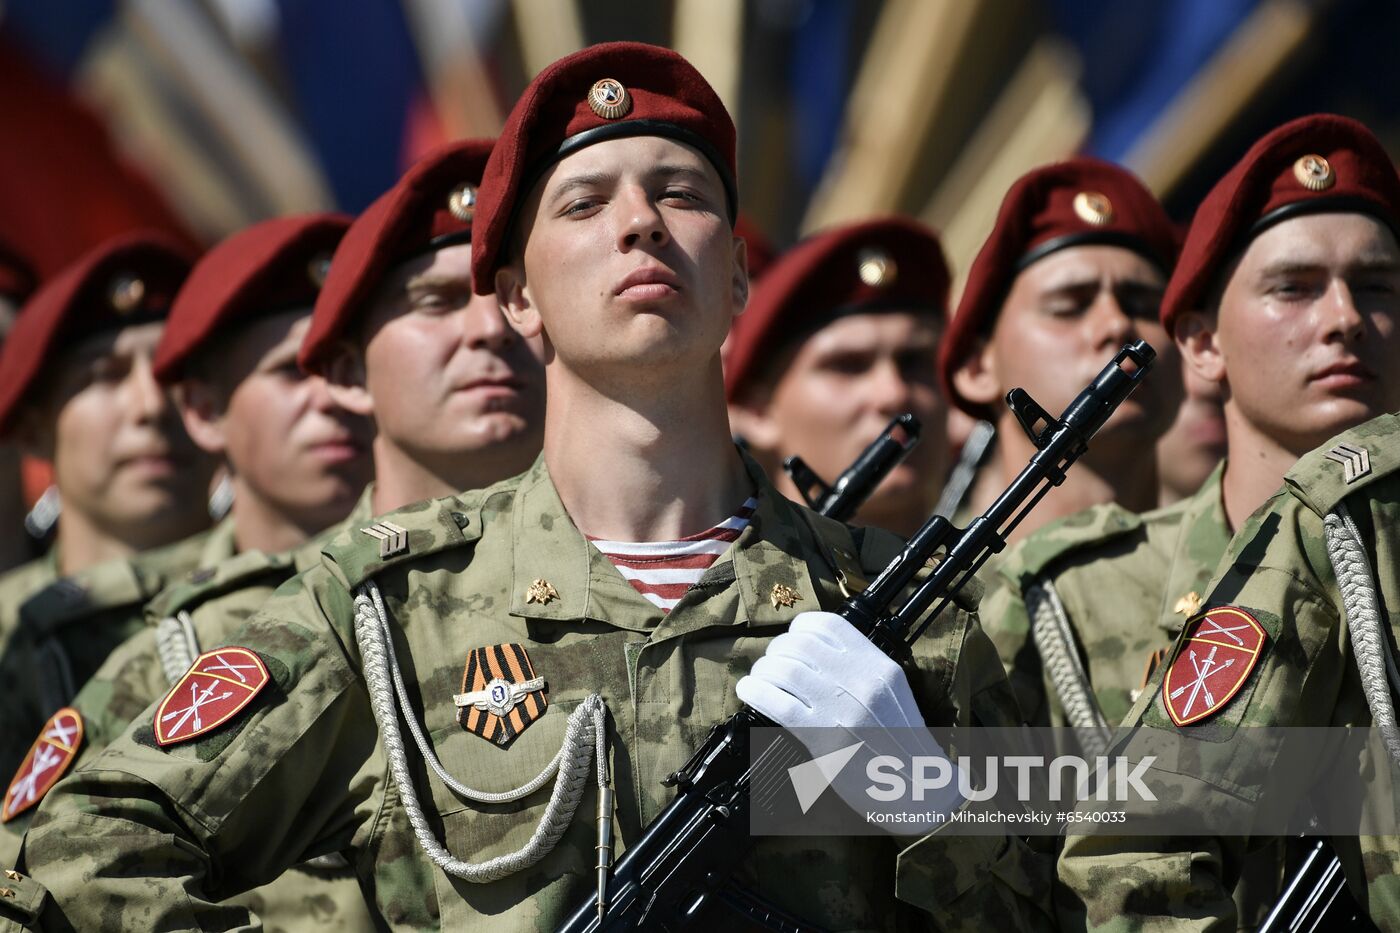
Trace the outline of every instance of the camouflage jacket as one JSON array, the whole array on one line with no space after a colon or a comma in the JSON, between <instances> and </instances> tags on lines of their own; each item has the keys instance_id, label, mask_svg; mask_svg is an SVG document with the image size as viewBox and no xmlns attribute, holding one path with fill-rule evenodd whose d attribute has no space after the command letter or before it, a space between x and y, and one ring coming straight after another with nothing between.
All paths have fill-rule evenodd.
<instances>
[{"instance_id":1,"label":"camouflage jacket","mask_svg":"<svg viewBox=\"0 0 1400 933\"><path fill-rule=\"evenodd\" d=\"M625 847L670 799L660 780L682 764L713 724L739 708L733 685L798 611L840 604L832 545L870 572L892 558L898 541L878 531L853 533L780 497L755 465L748 464L758 503L750 525L668 615L645 600L573 526L541 460L528 472L490 488L409 507L347 532L325 548L325 562L285 584L233 640L261 656L273 679L239 718L191 743L156 746L150 710L101 755L63 781L41 804L26 841L26 867L50 890L66 918L45 918L51 927L244 929L247 916L213 902L274 877L305 856L345 851L388 928L396 930L549 930L594 888L596 792L591 782L558 845L531 868L490 883L469 884L437 867L419 843L376 725L357 639L354 597L370 581L381 591L411 712L447 773L474 789L500 793L530 782L558 754L569 713L592 693L605 699L619 847ZM913 900L949 928L1015 928L1049 920L1026 902L1047 903L1048 876L1018 840L930 835L903 851L888 837L761 839L741 870L744 880L781 907L831 930L926 927L929 918L895 899ZM930 723L1010 724L1016 715L1005 677L973 614L961 607L942 616L922 640L910 681ZM475 863L517 849L533 834L550 795L547 785L512 804L470 804L451 792L410 742L405 764L434 838L458 858ZM546 680L547 701L514 707L514 738L503 747L460 725L453 699L464 687L468 658L495 645Z\"/></svg>"},{"instance_id":2,"label":"camouflage jacket","mask_svg":"<svg viewBox=\"0 0 1400 933\"><path fill-rule=\"evenodd\" d=\"M164 696L201 651L226 644L230 635L252 616L277 587L298 572L319 562L321 544L352 522L363 524L370 512L368 489L346 521L292 552L271 555L256 550L233 555L232 527L226 522L212 533L196 568L145 604L146 627L114 651L69 704L81 717L84 737L68 770L76 769L121 735L133 719ZM360 890L349 871L319 868L294 871L237 898L272 929L374 930ZM16 815L0 829L0 864L15 865L21 840L35 811L29 809Z\"/></svg>"},{"instance_id":3,"label":"camouflage jacket","mask_svg":"<svg viewBox=\"0 0 1400 933\"><path fill-rule=\"evenodd\" d=\"M1380 652L1393 652L1400 625L1392 609L1400 603L1400 565L1394 558L1400 542L1400 418L1390 413L1349 431L1301 459L1286 477L1284 487L1247 521L1231 544L1198 615L1193 616L1173 652L1124 721L1113 751L1133 757L1152 736L1141 725L1167 736L1184 733L1208 743L1242 742L1255 731L1246 727L1370 727L1374 718L1359 675L1353 633L1324 530L1324 518L1343 506L1354 521L1377 592ZM1167 838L1070 836L1059 864L1065 924L1076 928L1139 929L1173 916L1182 929L1231 929L1235 911L1230 896L1244 854L1268 839L1180 835ZM1317 786L1318 797L1328 796L1326 771L1337 763L1314 750L1299 771L1290 768L1286 793L1274 773L1280 762L1256 743L1240 754L1219 753L1217 767L1203 769L1197 756L1159 762L1147 773L1179 791L1159 804L1166 812L1201 813L1225 800L1257 805L1267 792L1271 805L1288 813L1299 787ZM1178 657L1182 658L1218 609L1244 610L1265 633L1245 679L1189 716L1164 686ZM1400 929L1400 839L1378 835L1332 837L1354 895L1381 928ZM1392 783L1386 788L1387 762L1364 764L1362 771L1378 775L1360 799L1361 828L1393 824L1400 801L1393 783L1400 760L1388 762ZM1367 451L1368 470L1345 465L1334 451L1340 443ZM1194 720L1177 727L1164 704L1172 701L1177 719ZM1368 659L1383 670L1383 657Z\"/></svg>"},{"instance_id":4,"label":"camouflage jacket","mask_svg":"<svg viewBox=\"0 0 1400 933\"><path fill-rule=\"evenodd\" d=\"M996 645L1026 720L1033 725L1066 726L1064 703L1047 674L1033 634L1026 592L1035 586L1052 586L1064 610L1076 651L1101 714L1109 727L1117 726L1145 685L1150 670L1175 641L1188 614L1194 611L1231 538L1221 496L1222 463L1193 497L1139 516L1112 504L1095 506L1044 527L1007 552L990 581L979 612L985 630Z\"/></svg>"},{"instance_id":5,"label":"camouflage jacket","mask_svg":"<svg viewBox=\"0 0 1400 933\"><path fill-rule=\"evenodd\" d=\"M11 637L18 627L21 606L26 599L58 579L56 553L51 549L48 553L0 575L0 657L5 651Z\"/></svg>"},{"instance_id":6,"label":"camouflage jacket","mask_svg":"<svg viewBox=\"0 0 1400 933\"><path fill-rule=\"evenodd\" d=\"M6 726L0 733L0 776L14 774L44 722L58 709L71 700L112 651L144 627L143 606L165 586L194 568L201 559L211 559L214 547L232 549L231 535L212 531L126 559L109 561L51 582L21 604L19 624L0 659L0 682L7 686L0 698L0 719Z\"/></svg>"}]
</instances>

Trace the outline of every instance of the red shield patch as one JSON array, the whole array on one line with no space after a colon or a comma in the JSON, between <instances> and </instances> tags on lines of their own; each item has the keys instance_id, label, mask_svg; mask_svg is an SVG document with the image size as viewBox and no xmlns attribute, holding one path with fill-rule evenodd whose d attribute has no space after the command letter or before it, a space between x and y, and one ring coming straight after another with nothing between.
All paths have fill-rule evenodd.
<instances>
[{"instance_id":1,"label":"red shield patch","mask_svg":"<svg viewBox=\"0 0 1400 933\"><path fill-rule=\"evenodd\" d=\"M170 690L157 708L154 727L156 743L161 747L181 743L205 734L229 721L248 705L270 680L268 670L258 655L246 648L227 647L203 653L187 673Z\"/></svg>"},{"instance_id":2,"label":"red shield patch","mask_svg":"<svg viewBox=\"0 0 1400 933\"><path fill-rule=\"evenodd\" d=\"M32 746L7 790L0 813L0 822L7 822L36 804L65 772L75 756L83 737L83 719L77 710L66 707L54 714L42 729L39 737Z\"/></svg>"},{"instance_id":3,"label":"red shield patch","mask_svg":"<svg viewBox=\"0 0 1400 933\"><path fill-rule=\"evenodd\" d=\"M1238 693L1256 664L1267 639L1266 631L1247 611L1235 607L1219 607L1211 610L1194 622L1187 640L1163 680L1162 697L1171 720L1178 726L1186 726L1200 721L1218 712Z\"/></svg>"}]
</instances>

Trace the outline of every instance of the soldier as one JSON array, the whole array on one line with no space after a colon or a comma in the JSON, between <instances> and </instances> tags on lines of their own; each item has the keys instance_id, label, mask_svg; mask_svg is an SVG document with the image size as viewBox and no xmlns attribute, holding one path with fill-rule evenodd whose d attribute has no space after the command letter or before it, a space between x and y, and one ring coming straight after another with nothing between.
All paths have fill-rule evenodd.
<instances>
[{"instance_id":1,"label":"soldier","mask_svg":"<svg viewBox=\"0 0 1400 933\"><path fill-rule=\"evenodd\" d=\"M1226 432L1221 388L1219 384L1205 380L1183 359L1183 379L1185 397L1174 423L1157 444L1156 459L1160 485L1159 506L1170 506L1196 493L1226 455Z\"/></svg>"},{"instance_id":2,"label":"soldier","mask_svg":"<svg viewBox=\"0 0 1400 933\"><path fill-rule=\"evenodd\" d=\"M947 412L937 380L936 353L946 314L949 277L939 241L932 231L912 220L889 218L850 225L814 236L784 255L754 292L746 312L736 321L725 363L726 388L732 425L782 493L801 502L797 488L780 470L785 458L800 453L819 476L830 483L886 426L893 416L912 411L928 429L905 463L890 473L857 514L855 521L909 536L934 512L939 484L947 470L948 451L941 428Z\"/></svg>"},{"instance_id":3,"label":"soldier","mask_svg":"<svg viewBox=\"0 0 1400 933\"><path fill-rule=\"evenodd\" d=\"M1176 255L1176 231L1157 201L1132 174L1116 166L1084 157L1038 168L1017 181L1005 197L994 229L973 263L959 306L940 348L939 370L948 399L968 414L991 421L997 428L995 446L979 475L962 518L980 514L1035 450L1001 400L1011 388L1024 387L1047 411L1058 413L1124 341L1146 339L1160 354L1153 376L1116 413L1061 487L1054 489L1012 536L1017 541L1049 521L1101 502L1116 501L1135 511L1155 507L1158 491L1155 469L1140 456L1169 428L1181 396L1178 357L1157 320L1161 294Z\"/></svg>"},{"instance_id":4,"label":"soldier","mask_svg":"<svg viewBox=\"0 0 1400 933\"><path fill-rule=\"evenodd\" d=\"M298 357L304 370L324 375L338 404L374 420L377 430L373 448L376 477L368 514L388 512L418 501L483 488L527 469L541 450L544 417L543 344L514 333L491 293L472 295L472 238L478 188L493 141L483 139L450 144L424 158L356 220L340 249Z\"/></svg>"},{"instance_id":5,"label":"soldier","mask_svg":"<svg viewBox=\"0 0 1400 933\"><path fill-rule=\"evenodd\" d=\"M1363 126L1342 118L1312 117L1287 124L1260 140L1206 200L1189 232L1182 262L1171 279L1161 313L1193 373L1223 392L1229 455L1195 494L1179 504L1138 516L1115 504L1101 505L1043 529L1009 553L998 569L1006 586L992 586L981 610L987 628L1002 653L1024 713L1033 724L1072 725L1101 749L1200 600L1235 528L1268 497L1298 457L1337 432L1400 405L1400 375L1388 362L1400 348L1400 335L1393 321L1400 299L1388 293L1393 264L1400 265L1390 228L1400 222L1400 182L1381 146ZM1332 170L1365 173L1364 190L1348 179L1304 183L1294 165L1321 152ZM1240 238L1226 242L1216 228L1221 212L1228 212Z\"/></svg>"},{"instance_id":6,"label":"soldier","mask_svg":"<svg viewBox=\"0 0 1400 933\"><path fill-rule=\"evenodd\" d=\"M230 929L248 918L212 902L277 874L306 852L347 851L390 929L547 929L594 889L595 821L571 817L597 808L594 783L616 785L620 838L630 841L668 800L659 779L679 766L715 721L739 707L733 683L800 611L837 604L839 567L850 576L884 564L897 542L879 531L856 532L788 503L729 441L718 349L747 294L743 243L735 239L734 127L713 89L675 52L629 42L589 47L541 71L512 112L484 175L474 221L472 267L477 293L496 292L517 333L544 341L549 398L543 456L522 477L396 511L325 546L325 562L282 588L218 656L205 655L183 681L90 765L72 774L43 801L26 841L26 862L65 915L44 918L52 925ZM894 899L893 881L946 924L965 926L1015 908L1023 847L1005 840L923 840L897 860L889 840L762 840L742 874L778 905L828 927L888 929L916 922ZM972 615L956 610L920 646L911 685L929 721L1003 723L1014 717L1003 675ZM830 671L834 683L849 683L863 671ZM228 683L225 664L248 680Z\"/></svg>"},{"instance_id":7,"label":"soldier","mask_svg":"<svg viewBox=\"0 0 1400 933\"><path fill-rule=\"evenodd\" d=\"M1200 756L1181 758L1169 774L1153 765L1144 778L1150 788L1159 780L1180 796L1159 797L1159 817L1181 813L1195 825L1223 801L1267 801L1274 813L1290 814L1305 800L1336 797L1335 757L1313 746L1281 762L1281 746L1249 741L1263 727L1372 727L1378 735L1367 757L1342 759L1368 782L1347 807L1357 821L1350 835L1330 837L1352 895L1379 928L1400 930L1400 841L1396 833L1396 787L1400 751L1392 688L1398 627L1391 608L1400 603L1400 576L1390 555L1400 543L1400 416L1386 414L1327 441L1289 469L1283 487L1250 518L1233 541L1198 614L1189 621L1172 658L1125 720L1124 742L1114 750L1136 759L1138 726L1215 743L1247 743L1243 753L1206 756L1217 767L1202 769ZM1069 837L1059 867L1066 889L1061 908L1067 929L1138 929L1168 922L1181 929L1233 929L1237 912L1230 896L1247 855L1270 838L1184 832L1170 836ZM1237 631L1245 650L1227 643L1212 670L1199 675L1190 667L1188 647L1217 629ZM1358 166L1341 152L1326 153L1342 194ZM1200 679L1207 687L1188 709L1189 693L1170 689ZM1400 286L1400 273L1392 265L1390 295ZM1341 929L1334 920L1309 929ZM1240 223L1225 221L1221 225L1239 233Z\"/></svg>"},{"instance_id":8,"label":"soldier","mask_svg":"<svg viewBox=\"0 0 1400 933\"><path fill-rule=\"evenodd\" d=\"M99 751L184 673L202 644L219 645L293 569L292 555L282 553L347 515L370 476L368 421L336 408L320 377L307 377L296 367L296 356L333 249L351 222L342 215L327 214L285 218L257 224L224 241L197 263L176 296L153 361L155 379L173 388L184 422L196 443L228 466L235 492L230 514L207 539L196 572L155 599L157 626L150 627L116 649L60 717L83 728L74 761ZM288 928L321 919L343 929L359 918L358 929L372 929L358 886L347 871L337 878L298 872L246 897L266 922ZM72 761L51 766L41 782L27 781L32 765L21 767L10 783L1 813L0 862L12 866L34 805Z\"/></svg>"},{"instance_id":9,"label":"soldier","mask_svg":"<svg viewBox=\"0 0 1400 933\"><path fill-rule=\"evenodd\" d=\"M323 263L345 226L331 218L271 222L237 237L194 270L192 285L207 274L205 301L189 305L202 316L190 322L157 361L160 371L173 376L203 368L186 360L225 331L218 323L250 302L283 300L294 282L309 304L318 294L304 274L309 268L327 280L313 317L302 316L277 353L309 347L314 360L336 353L354 354L385 402L375 412L381 436L412 439L416 422L403 417L409 406L389 404L405 391L422 403L459 406L439 413L442 421L455 420L459 459L468 466L450 467L449 477L468 484L482 475L468 464L474 456L509 469L515 457L537 453L543 413L543 377L535 343L515 339L492 297L470 297L470 231L474 193L491 146L488 140L454 143L423 159L353 225L329 273ZM247 552L161 594L147 610L156 627L119 649L72 704L86 726L79 764L120 734L133 717L162 696L188 669L201 646L218 646L287 578L319 560L320 545L346 526L367 527L375 506L400 507L414 500L385 499L386 492L425 499L441 491L437 481L423 482L438 464L385 457L378 489L367 489L348 519L310 544L290 553ZM371 928L357 885L320 859L240 898L268 922ZM383 367L394 365L410 339L420 355L439 364L418 370L423 383L401 387L383 375ZM512 384L516 397L492 385L474 405L456 389L434 395L433 388L473 379ZM423 437L411 449L427 449L437 439ZM311 388L324 389L323 377L311 376ZM495 447L505 448L505 456L487 457ZM366 355L366 339L374 343L373 355Z\"/></svg>"},{"instance_id":10,"label":"soldier","mask_svg":"<svg viewBox=\"0 0 1400 933\"><path fill-rule=\"evenodd\" d=\"M223 558L250 551L277 553L293 549L346 516L371 478L369 421L336 407L322 378L301 373L295 362L303 337L311 325L311 307L330 268L331 255L351 222L344 214L318 214L283 218L256 224L225 240L197 263L176 299L153 364L157 380L173 388L187 430L201 449L225 461L233 492L231 512L216 534L228 540Z\"/></svg>"},{"instance_id":11,"label":"soldier","mask_svg":"<svg viewBox=\"0 0 1400 933\"><path fill-rule=\"evenodd\" d=\"M208 523L206 496L213 465L189 440L167 392L153 379L152 358L170 301L189 270L188 256L161 236L137 233L114 239L89 253L39 290L21 312L0 356L0 431L54 464L55 480L64 504L55 545L47 558L13 571L2 585L10 614L23 605L0 660L4 730L0 730L0 773L13 774L43 722L70 698L116 646L142 628L141 606L174 578L195 566L204 545L203 536L190 538Z\"/></svg>"},{"instance_id":12,"label":"soldier","mask_svg":"<svg viewBox=\"0 0 1400 933\"><path fill-rule=\"evenodd\" d=\"M982 608L988 631L1000 650L1024 712L1032 723L1073 726L1091 753L1100 753L1188 619L1194 615L1235 529L1270 495L1299 457L1337 432L1400 406L1400 375L1389 362L1400 349L1400 254L1392 231L1400 222L1400 179L1378 141L1355 121L1321 115L1291 122L1262 138L1202 203L1162 305L1162 317L1195 377L1221 387L1229 455L1192 497L1140 517L1109 503L1046 527L1014 549L998 567L1004 586L992 586ZM1240 895L1241 924L1252 928L1276 895L1277 856L1263 854ZM1304 168L1323 158L1327 174L1315 180ZM1228 216L1233 239L1220 231L1220 216Z\"/></svg>"},{"instance_id":13,"label":"soldier","mask_svg":"<svg viewBox=\"0 0 1400 933\"><path fill-rule=\"evenodd\" d=\"M1123 723L1157 725L1189 718L1188 732L1215 720L1275 725L1364 723L1373 707L1336 695L1336 679L1352 671L1342 694L1356 688L1355 667L1345 637L1332 634L1331 650L1319 650L1323 631L1307 604L1280 601L1295 591L1271 570L1292 568L1297 586L1335 598L1338 585L1329 568L1310 563L1295 549L1307 540L1322 541L1322 520L1362 477L1339 462L1348 458L1328 436L1371 415L1400 408L1400 380L1391 364L1400 340L1400 251L1400 177L1374 135L1353 120L1323 114L1292 121L1262 138L1201 203L1162 310L1192 366L1225 386L1229 455L1225 468L1183 507L1143 518L1145 537L1164 536L1166 549L1145 541L1134 546L1142 565L1170 560L1170 569L1141 605L1156 605L1161 634L1155 646L1166 652L1169 637L1184 645L1223 602L1243 606L1268 627L1268 643L1254 671L1246 664L1232 665L1244 687L1218 682L1208 709L1170 717L1158 687L1169 674L1160 669ZM1237 883L1239 855L1270 840L1231 840L1215 851L1230 867L1211 860L1179 890L1202 908L1196 916L1235 917L1228 895ZM1091 898L1083 886L1106 862L1088 857L1095 843L1073 844L1068 877L1097 924L1104 909L1139 911L1149 902L1128 900L1123 884L1110 884ZM1342 437L1374 451L1378 437L1393 447L1393 422L1381 417ZM1393 848L1362 844L1368 881L1394 871ZM1132 603L1120 598L1115 610L1075 616L1078 631L1107 631L1107 619ZM1342 848L1358 902L1366 904L1354 839ZM1373 508L1364 495L1387 486L1374 459L1357 510ZM1384 883L1368 893L1393 918L1400 899ZM1337 601L1325 626L1330 631L1350 620ZM1229 569L1203 602L1215 565ZM1310 668L1307 688L1282 684ZM1244 518L1261 505L1280 523L1256 513L1246 526ZM1265 546L1262 528L1281 539ZM1231 529L1244 527L1227 552ZM1210 783L1232 778L1224 774L1203 776ZM1271 626L1288 618L1287 634ZM1285 491L1268 498L1282 478ZM1251 689L1264 678L1268 692ZM1384 594L1394 582L1382 575ZM1303 458L1310 445L1323 448Z\"/></svg>"}]
</instances>

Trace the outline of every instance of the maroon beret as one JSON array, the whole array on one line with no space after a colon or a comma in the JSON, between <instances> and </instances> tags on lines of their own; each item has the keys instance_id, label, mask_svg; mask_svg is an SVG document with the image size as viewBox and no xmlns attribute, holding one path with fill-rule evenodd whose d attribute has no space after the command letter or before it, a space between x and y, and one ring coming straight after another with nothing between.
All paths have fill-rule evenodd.
<instances>
[{"instance_id":1,"label":"maroon beret","mask_svg":"<svg viewBox=\"0 0 1400 933\"><path fill-rule=\"evenodd\" d=\"M939 371L948 398L966 412L980 418L989 413L958 395L951 376L963 363L977 336L990 329L1016 276L1029 265L1054 252L1071 246L1108 245L1123 247L1145 256L1169 275L1176 257L1178 239L1176 229L1158 201L1136 176L1117 165L1097 159L1081 157L1037 168L1017 180L1005 196L992 231L973 263L958 308L940 348Z\"/></svg>"},{"instance_id":2,"label":"maroon beret","mask_svg":"<svg viewBox=\"0 0 1400 933\"><path fill-rule=\"evenodd\" d=\"M1375 216L1400 235L1400 176L1379 141L1362 123L1339 115L1321 114L1292 120L1262 137L1214 187L1198 207L1161 307L1161 320L1170 333L1179 314L1200 307L1219 273L1257 234L1276 223L1301 214L1328 212L1361 212Z\"/></svg>"},{"instance_id":3,"label":"maroon beret","mask_svg":"<svg viewBox=\"0 0 1400 933\"><path fill-rule=\"evenodd\" d=\"M279 218L255 224L225 239L196 263L177 295L166 322L154 362L155 378L166 383L180 379L184 365L218 332L227 333L227 327L240 322L246 323L268 313L312 306L327 275L332 253L350 224L351 217L333 212Z\"/></svg>"},{"instance_id":4,"label":"maroon beret","mask_svg":"<svg viewBox=\"0 0 1400 933\"><path fill-rule=\"evenodd\" d=\"M473 242L473 228L479 212L479 185L495 140L475 139L455 142L439 148L413 165L391 189L377 199L351 224L335 252L330 271L315 303L312 323L300 349L299 362L304 371L318 372L335 342L363 310L391 268L414 257L455 244Z\"/></svg>"},{"instance_id":5,"label":"maroon beret","mask_svg":"<svg viewBox=\"0 0 1400 933\"><path fill-rule=\"evenodd\" d=\"M635 42L615 42L591 46L555 62L537 75L512 109L485 170L477 212L477 234L473 259L474 286L478 294L493 293L495 271L508 259L504 254L507 237L521 201L548 167L576 151L602 141L631 136L663 136L695 147L713 164L725 186L731 222L737 215L736 131L727 110L707 81L687 60L672 50Z\"/></svg>"},{"instance_id":6,"label":"maroon beret","mask_svg":"<svg viewBox=\"0 0 1400 933\"><path fill-rule=\"evenodd\" d=\"M909 218L889 217L839 227L810 237L777 259L754 289L745 312L734 321L725 363L726 394L732 402L745 382L782 346L803 338L840 315L886 311L912 311L925 313L942 321L946 315L950 277L939 239L931 229Z\"/></svg>"},{"instance_id":7,"label":"maroon beret","mask_svg":"<svg viewBox=\"0 0 1400 933\"><path fill-rule=\"evenodd\" d=\"M162 233L143 231L114 237L81 257L40 288L21 309L0 353L0 435L10 431L13 416L27 392L60 349L99 331L163 319L194 260L180 242Z\"/></svg>"},{"instance_id":8,"label":"maroon beret","mask_svg":"<svg viewBox=\"0 0 1400 933\"><path fill-rule=\"evenodd\" d=\"M0 295L18 303L25 301L36 286L36 278L32 266L27 259L4 240L0 240Z\"/></svg>"}]
</instances>

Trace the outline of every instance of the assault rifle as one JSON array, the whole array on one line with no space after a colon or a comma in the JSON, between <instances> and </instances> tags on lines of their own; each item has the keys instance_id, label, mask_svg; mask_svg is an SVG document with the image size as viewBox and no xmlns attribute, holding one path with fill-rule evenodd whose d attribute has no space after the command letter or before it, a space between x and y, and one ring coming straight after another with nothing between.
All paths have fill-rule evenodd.
<instances>
[{"instance_id":1,"label":"assault rifle","mask_svg":"<svg viewBox=\"0 0 1400 933\"><path fill-rule=\"evenodd\" d=\"M825 516L843 522L848 521L887 475L904 460L918 442L922 424L911 412L894 417L885 429L832 484L828 485L798 456L794 455L784 461L783 466L810 508Z\"/></svg>"},{"instance_id":2,"label":"assault rifle","mask_svg":"<svg viewBox=\"0 0 1400 933\"><path fill-rule=\"evenodd\" d=\"M1303 862L1289 880L1283 893L1259 929L1259 933L1310 933L1317 930L1345 929L1363 931L1377 929L1364 914L1348 892L1340 861L1326 840L1318 839L1314 843Z\"/></svg>"},{"instance_id":3,"label":"assault rifle","mask_svg":"<svg viewBox=\"0 0 1400 933\"><path fill-rule=\"evenodd\" d=\"M678 789L676 797L649 825L608 874L603 836L610 850L611 814L600 812L600 884L598 896L587 898L560 928L561 933L644 930L682 930L702 923L708 928L740 924L785 931L808 929L732 883L731 876L753 844L749 834L751 799L750 729L776 724L747 706L714 728L688 762L663 782ZM1063 483L1066 470L1084 453L1091 438L1146 375L1156 355L1147 342L1139 341L1124 347L1055 421L1024 390L1013 389L1006 402L1037 449L1029 463L984 514L959 531L944 516L932 516L864 591L849 598L839 613L889 655L900 659L986 560L1004 548L1007 535L1050 489ZM791 739L785 749L794 764L806 757ZM909 591L902 605L893 605Z\"/></svg>"}]
</instances>

